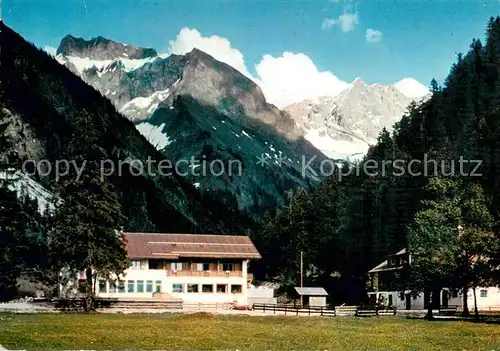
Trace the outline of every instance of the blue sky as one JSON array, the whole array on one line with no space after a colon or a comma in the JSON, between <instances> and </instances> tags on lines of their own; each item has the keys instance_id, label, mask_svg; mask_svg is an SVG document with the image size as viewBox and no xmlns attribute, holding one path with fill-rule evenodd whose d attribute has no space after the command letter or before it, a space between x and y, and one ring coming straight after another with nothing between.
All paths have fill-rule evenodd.
<instances>
[{"instance_id":1,"label":"blue sky","mask_svg":"<svg viewBox=\"0 0 500 351\"><path fill-rule=\"evenodd\" d=\"M257 74L255 66L261 63L264 54L278 58L285 52L306 55L314 64L318 71L328 71L343 81L349 82L358 76L368 83L393 83L405 77L412 77L427 85L433 77L441 81L447 74L457 52L466 51L473 37L483 38L488 18L500 13L500 1L371 1L348 2L338 1L290 1L258 0L250 1L192 0L96 1L52 0L4 0L2 12L5 23L29 40L40 46L57 46L61 38L68 33L88 38L100 35L134 45L153 47L162 52L171 50L169 42L175 40L182 28L196 29L202 37L218 36L227 38L232 48L237 49L244 57L244 63L252 76ZM375 34L367 41L367 30Z\"/></svg>"}]
</instances>

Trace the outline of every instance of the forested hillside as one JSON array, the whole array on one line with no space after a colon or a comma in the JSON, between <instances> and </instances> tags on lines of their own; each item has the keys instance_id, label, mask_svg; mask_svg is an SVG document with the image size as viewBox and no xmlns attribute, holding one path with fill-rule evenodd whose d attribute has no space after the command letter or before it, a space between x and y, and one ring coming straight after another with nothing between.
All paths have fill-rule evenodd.
<instances>
[{"instance_id":1,"label":"forested hillside","mask_svg":"<svg viewBox=\"0 0 500 351\"><path fill-rule=\"evenodd\" d=\"M436 195L427 186L431 178L445 178L460 179L465 189L476 184L484 189L488 206L495 221L500 218L500 17L489 19L484 43L477 38L472 41L469 52L459 55L442 87L433 80L431 86L433 97L420 105L413 104L397 124L391 134L384 130L363 161L351 169L349 176L346 168L342 170L343 175L335 174L326 179L314 193L309 195L299 191L292 198L289 205L279 210L275 216L268 215L262 225L262 229L254 239L266 260L260 268L260 277L277 278L292 285L298 283L300 251L304 251L305 284L325 284L343 302L358 300L364 296L363 292L368 270L385 259L385 255L399 250L407 245L409 229L417 213L424 208L425 200L434 200Z\"/></svg>"}]
</instances>

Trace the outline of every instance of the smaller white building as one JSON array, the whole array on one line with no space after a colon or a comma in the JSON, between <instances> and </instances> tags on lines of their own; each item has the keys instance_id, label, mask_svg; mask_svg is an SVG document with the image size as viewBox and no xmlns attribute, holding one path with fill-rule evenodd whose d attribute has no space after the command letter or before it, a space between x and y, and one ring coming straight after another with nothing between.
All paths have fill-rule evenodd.
<instances>
[{"instance_id":1,"label":"smaller white building","mask_svg":"<svg viewBox=\"0 0 500 351\"><path fill-rule=\"evenodd\" d=\"M114 281L108 281L98 278L95 284L97 297L137 300L150 298L179 299L186 303L235 303L241 305L248 305L248 286L253 276L248 273L249 260L262 258L248 236L185 234L125 233L126 246L128 255L131 260L131 267L125 271L123 275ZM67 289L61 288L61 295L69 295L78 293L78 286ZM84 288L85 285L85 274L80 274L78 278Z\"/></svg>"},{"instance_id":2,"label":"smaller white building","mask_svg":"<svg viewBox=\"0 0 500 351\"><path fill-rule=\"evenodd\" d=\"M371 283L371 289L368 293L371 302L395 307L401 310L417 310L426 309L428 303L433 304L433 308L437 309L455 306L463 309L463 297L462 293L454 293L447 289L442 289L439 293L439 298L432 302L428 294L421 293L415 296L408 290L401 292L396 290L396 281L397 277L395 273L402 268L404 264L408 264L411 259L405 248L394 254L389 255L387 259L369 271ZM476 294L477 306L479 311L500 311L500 287L476 287ZM469 289L467 302L469 310L474 310L474 298L473 289Z\"/></svg>"},{"instance_id":3,"label":"smaller white building","mask_svg":"<svg viewBox=\"0 0 500 351\"><path fill-rule=\"evenodd\" d=\"M326 302L326 298L328 294L324 288L320 287L295 287L295 290L298 296L300 297L301 305L305 307L325 307L327 306Z\"/></svg>"}]
</instances>

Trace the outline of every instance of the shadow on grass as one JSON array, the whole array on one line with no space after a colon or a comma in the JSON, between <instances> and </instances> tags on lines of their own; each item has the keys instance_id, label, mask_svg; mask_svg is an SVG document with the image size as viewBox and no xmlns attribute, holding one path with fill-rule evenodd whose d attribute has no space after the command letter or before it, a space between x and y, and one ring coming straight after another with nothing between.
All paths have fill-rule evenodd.
<instances>
[{"instance_id":1,"label":"shadow on grass","mask_svg":"<svg viewBox=\"0 0 500 351\"><path fill-rule=\"evenodd\" d=\"M466 322L475 323L492 324L496 324L500 325L500 314L498 315L494 315L490 316L486 315L481 315L477 317L473 316L474 317L467 317L456 315L458 316L434 316L430 319L425 316L407 316L406 319L414 319L423 320L431 322L437 321L440 322Z\"/></svg>"}]
</instances>

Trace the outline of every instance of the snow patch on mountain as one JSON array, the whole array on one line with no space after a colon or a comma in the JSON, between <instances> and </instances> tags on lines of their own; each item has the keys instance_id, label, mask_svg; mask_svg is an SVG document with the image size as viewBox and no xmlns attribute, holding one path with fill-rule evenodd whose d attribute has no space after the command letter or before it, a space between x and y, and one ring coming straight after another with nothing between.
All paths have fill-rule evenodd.
<instances>
[{"instance_id":1,"label":"snow patch on mountain","mask_svg":"<svg viewBox=\"0 0 500 351\"><path fill-rule=\"evenodd\" d=\"M324 153L327 157L334 159L345 159L354 160L362 157L368 150L370 144L358 139L348 140L344 140L332 137L328 134L326 129L311 129L306 133L305 138Z\"/></svg>"},{"instance_id":2,"label":"snow patch on mountain","mask_svg":"<svg viewBox=\"0 0 500 351\"><path fill-rule=\"evenodd\" d=\"M19 171L8 172L2 171L0 173L0 180L8 180L8 189L17 193L18 198L22 199L26 197L32 200L36 200L38 204L38 209L41 214L44 214L48 210L51 212L55 210L55 202L54 195L30 177Z\"/></svg>"},{"instance_id":3,"label":"snow patch on mountain","mask_svg":"<svg viewBox=\"0 0 500 351\"><path fill-rule=\"evenodd\" d=\"M252 137L246 132L244 131L246 130L242 130L242 134L251 139Z\"/></svg>"},{"instance_id":4,"label":"snow patch on mountain","mask_svg":"<svg viewBox=\"0 0 500 351\"><path fill-rule=\"evenodd\" d=\"M153 125L147 122L143 122L135 126L141 134L158 150L162 150L168 145L172 142L168 136L163 132L165 125L164 123L159 126Z\"/></svg>"},{"instance_id":5,"label":"snow patch on mountain","mask_svg":"<svg viewBox=\"0 0 500 351\"><path fill-rule=\"evenodd\" d=\"M117 60L95 60L85 57L69 56L65 56L60 54L56 56L56 60L63 65L72 64L76 67L80 75L86 70L96 67L100 72L107 66L108 66ZM124 57L120 57L119 60L123 65L126 72L129 72L139 68L146 64L154 61L162 56L153 57L142 59L131 59Z\"/></svg>"},{"instance_id":6,"label":"snow patch on mountain","mask_svg":"<svg viewBox=\"0 0 500 351\"><path fill-rule=\"evenodd\" d=\"M157 108L160 103L165 100L170 96L170 89L164 89L166 90L157 91L147 97L138 97L129 101L121 108L119 112L123 114L128 118L133 121L144 120L151 116Z\"/></svg>"}]
</instances>

